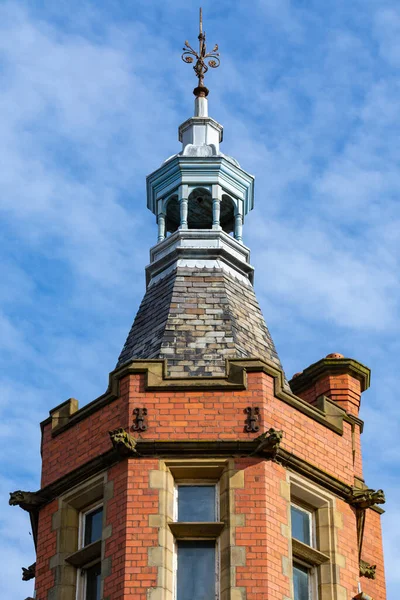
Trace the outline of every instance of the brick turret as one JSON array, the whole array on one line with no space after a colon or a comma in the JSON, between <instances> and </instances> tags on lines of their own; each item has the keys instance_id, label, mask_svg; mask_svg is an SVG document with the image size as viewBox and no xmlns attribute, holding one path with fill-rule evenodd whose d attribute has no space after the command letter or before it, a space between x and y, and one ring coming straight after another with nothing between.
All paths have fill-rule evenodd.
<instances>
[{"instance_id":1,"label":"brick turret","mask_svg":"<svg viewBox=\"0 0 400 600\"><path fill-rule=\"evenodd\" d=\"M358 416L361 399L361 393L368 389L370 382L370 369L355 360L347 358L338 353L331 353L324 358L308 367L300 373L296 374L289 383L293 392L311 404L316 404L320 396L328 397L350 414Z\"/></svg>"}]
</instances>

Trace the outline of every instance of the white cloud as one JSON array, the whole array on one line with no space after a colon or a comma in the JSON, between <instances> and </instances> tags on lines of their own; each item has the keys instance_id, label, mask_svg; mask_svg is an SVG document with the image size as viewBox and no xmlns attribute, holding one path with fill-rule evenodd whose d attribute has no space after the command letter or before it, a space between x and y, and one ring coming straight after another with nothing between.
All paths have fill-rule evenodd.
<instances>
[{"instance_id":1,"label":"white cloud","mask_svg":"<svg viewBox=\"0 0 400 600\"><path fill-rule=\"evenodd\" d=\"M6 285L0 293L0 348L9 372L2 382L0 442L8 454L7 475L1 483L3 498L14 488L34 488L39 478L39 422L50 408L72 395L85 403L103 392L144 290L143 268L156 233L154 219L145 209L145 176L178 148L175 129L192 111L193 72L179 62L179 37L187 24L182 19L197 17L197 9L176 0L167 7L160 3L137 3L130 17L114 4L79 3L80 11L54 5L42 13L25 4L5 3L0 7L0 133L3 143L0 149L0 208L6 231L3 237L7 260L0 265ZM389 70L397 65L397 11L392 3L377 7L379 17L352 27L352 7L346 3L326 15L319 6L300 7L291 2L258 2L252 5L242 2L205 6L224 56L220 72L210 73L210 113L223 122L226 131L223 151L233 155L256 176L256 210L246 221L244 236L250 243L256 268L256 288L289 375L328 352L345 350L373 366L373 388L365 397L363 413L367 423L364 444L368 465L376 447L375 429L386 431L392 445L366 473L375 484L382 476L394 495L394 485L381 469L394 470L399 451L395 425L400 415L395 401L396 384L385 376L397 366L388 357L397 356L399 219L397 201L400 179L398 175L397 75ZM26 515L15 508L7 511L0 527L13 526L0 550L9 564L7 599L22 597L30 584L19 583L20 567L31 563L32 541L24 538ZM388 510L386 532L389 551L396 547L397 507ZM373 34L379 42L380 59L374 55ZM389 586L396 586L396 575L388 572ZM26 461L26 447L37 453ZM23 446L9 444L23 436Z\"/></svg>"}]
</instances>

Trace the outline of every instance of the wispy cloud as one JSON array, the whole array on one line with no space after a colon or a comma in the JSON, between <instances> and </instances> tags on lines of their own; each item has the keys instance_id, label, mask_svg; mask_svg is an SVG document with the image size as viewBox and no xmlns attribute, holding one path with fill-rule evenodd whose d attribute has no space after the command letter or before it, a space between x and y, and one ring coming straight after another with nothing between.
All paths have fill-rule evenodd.
<instances>
[{"instance_id":1,"label":"wispy cloud","mask_svg":"<svg viewBox=\"0 0 400 600\"><path fill-rule=\"evenodd\" d=\"M131 7L111 2L71 2L42 6L33 2L3 3L0 8L0 137L0 202L3 254L0 299L0 356L5 367L0 404L0 448L8 458L0 485L3 507L11 488L34 488L39 482L39 422L52 407L71 395L85 403L103 392L145 288L143 270L156 234L153 216L146 210L145 175L178 149L177 126L191 114L194 73L178 59L181 40L195 39L197 8L186 2L137 2ZM219 41L224 64L209 76L211 114L225 125L224 152L234 155L256 178L256 209L246 220L245 239L251 241L258 296L289 376L331 351L342 351L373 368L373 387L364 397L366 477L370 486L388 488L388 512L384 519L387 548L389 598L395 598L398 582L391 555L398 555L397 461L400 451L396 428L400 415L396 395L399 313L398 259L399 254L398 83L400 14L394 1L338 2L331 6L316 2L306 3L259 1L253 3L204 0L209 42ZM25 514L12 507L2 515L0 552L9 566L6 597L12 600L28 595L30 584L20 583L20 567L32 563L33 552ZM379 456L376 452L376 431L384 430L389 447ZM36 454L26 461L26 447Z\"/></svg>"}]
</instances>

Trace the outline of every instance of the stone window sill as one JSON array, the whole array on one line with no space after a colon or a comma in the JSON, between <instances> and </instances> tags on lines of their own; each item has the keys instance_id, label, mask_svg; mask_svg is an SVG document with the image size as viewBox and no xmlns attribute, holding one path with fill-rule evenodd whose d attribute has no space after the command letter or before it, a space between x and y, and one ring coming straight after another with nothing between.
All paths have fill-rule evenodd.
<instances>
[{"instance_id":1,"label":"stone window sill","mask_svg":"<svg viewBox=\"0 0 400 600\"><path fill-rule=\"evenodd\" d=\"M208 522L210 523L202 522L170 522L169 527L176 539L193 538L197 539L201 538L206 539L215 539L220 535L226 524L222 522Z\"/></svg>"},{"instance_id":2,"label":"stone window sill","mask_svg":"<svg viewBox=\"0 0 400 600\"><path fill-rule=\"evenodd\" d=\"M304 561L315 566L317 566L330 561L330 557L329 556L293 538L292 541L292 551L293 557Z\"/></svg>"},{"instance_id":3,"label":"stone window sill","mask_svg":"<svg viewBox=\"0 0 400 600\"><path fill-rule=\"evenodd\" d=\"M65 559L68 563L78 568L82 568L97 559L100 559L101 555L101 540L98 540L71 554Z\"/></svg>"}]
</instances>

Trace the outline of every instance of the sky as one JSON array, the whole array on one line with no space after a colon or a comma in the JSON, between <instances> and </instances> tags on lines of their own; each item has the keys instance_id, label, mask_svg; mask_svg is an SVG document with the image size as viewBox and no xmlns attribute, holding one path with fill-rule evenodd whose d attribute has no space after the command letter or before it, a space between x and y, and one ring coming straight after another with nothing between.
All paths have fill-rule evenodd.
<instances>
[{"instance_id":1,"label":"sky","mask_svg":"<svg viewBox=\"0 0 400 600\"><path fill-rule=\"evenodd\" d=\"M155 218L146 208L145 177L179 149L177 127L193 114L194 71L179 59L184 40L196 44L199 3L188 0L28 0L0 2L0 275L0 389L0 549L2 598L17 600L33 593L32 582L21 582L21 570L36 560L27 513L7 505L10 490L38 490L40 474L40 423L58 403L75 396L82 406L103 393L145 290L144 268L157 237ZM333 351L364 363L372 369L371 388L363 394L360 417L365 420L363 443L365 478L370 488L384 488L387 498L383 520L388 600L396 600L400 579L397 563L400 552L400 406L397 402L400 315L399 308L399 174L400 8L396 0L218 0L203 0L204 25L210 49L217 41L221 51L221 68L207 74L210 115L225 126L222 151L235 157L256 178L254 211L245 218L244 241L251 248L257 295L288 378Z\"/></svg>"}]
</instances>

